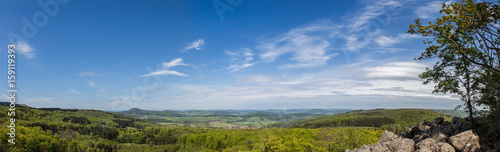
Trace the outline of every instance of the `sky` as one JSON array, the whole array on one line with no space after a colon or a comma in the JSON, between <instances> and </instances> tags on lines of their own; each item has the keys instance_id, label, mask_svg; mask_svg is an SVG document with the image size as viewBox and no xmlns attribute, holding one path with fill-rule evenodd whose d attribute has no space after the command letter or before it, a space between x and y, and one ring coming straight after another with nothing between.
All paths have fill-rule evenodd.
<instances>
[{"instance_id":1,"label":"sky","mask_svg":"<svg viewBox=\"0 0 500 152\"><path fill-rule=\"evenodd\" d=\"M16 75L19 103L35 107L51 107L110 110L125 110L133 107L152 110L219 109L303 109L312 108L335 109L414 108L451 109L462 103L457 95L432 94L434 84L424 85L418 75L434 64L436 60L415 61L428 45L422 44L423 36L406 34L410 24L420 17L424 22L433 21L440 16L439 11L442 3L449 3L453 1L379 0L360 0L342 1L320 0L309 1L295 0L268 1L260 0L177 0L151 1L128 0L116 1L88 0L84 1L70 0L19 0L15 1L0 1L1 14L0 41L4 46L0 50L7 56L7 45L11 42L16 43L17 53ZM0 82L6 92L8 84L6 80ZM2 57L0 61L6 68L7 58Z\"/></svg>"}]
</instances>

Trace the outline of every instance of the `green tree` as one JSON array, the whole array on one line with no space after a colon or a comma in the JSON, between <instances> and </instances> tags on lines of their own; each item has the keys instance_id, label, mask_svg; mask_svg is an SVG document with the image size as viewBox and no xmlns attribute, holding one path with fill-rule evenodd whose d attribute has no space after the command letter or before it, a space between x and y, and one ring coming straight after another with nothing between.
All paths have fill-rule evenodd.
<instances>
[{"instance_id":1,"label":"green tree","mask_svg":"<svg viewBox=\"0 0 500 152\"><path fill-rule=\"evenodd\" d=\"M461 95L470 118L472 119L474 105L483 105L489 107L490 110L500 110L500 76L500 40L498 36L500 32L498 23L500 11L499 6L489 2L476 3L471 0L465 0L448 5L444 4L440 13L444 15L433 23L429 21L429 25L424 25L420 19L415 20L415 23L410 25L408 33L415 34L420 34L427 38L424 43L429 45L417 60L433 58L438 58L441 60L436 63L432 69L428 69L419 76L425 80L424 84L431 82L438 83L433 92L450 93Z\"/></svg>"}]
</instances>

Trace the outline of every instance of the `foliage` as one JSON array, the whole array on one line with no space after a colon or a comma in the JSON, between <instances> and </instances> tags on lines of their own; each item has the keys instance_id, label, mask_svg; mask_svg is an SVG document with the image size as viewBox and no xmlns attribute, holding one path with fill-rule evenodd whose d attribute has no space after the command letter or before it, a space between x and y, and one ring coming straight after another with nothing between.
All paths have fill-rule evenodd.
<instances>
[{"instance_id":1,"label":"foliage","mask_svg":"<svg viewBox=\"0 0 500 152\"><path fill-rule=\"evenodd\" d=\"M416 109L378 109L374 110L361 110L353 111L345 113L328 116L321 116L299 121L288 122L276 124L274 126L283 127L289 126L294 127L308 128L329 127L381 127L394 131L405 128L410 127L423 121L424 120L430 121L437 117L443 117L447 120L451 120L451 116L441 113L430 110Z\"/></svg>"},{"instance_id":2,"label":"foliage","mask_svg":"<svg viewBox=\"0 0 500 152\"><path fill-rule=\"evenodd\" d=\"M430 20L428 25L424 25L420 19L415 20L415 24L411 24L408 33L415 34L419 34L429 38L423 42L429 45L418 59L439 58L440 62L437 62L434 67L421 74L420 77L426 80L424 83L434 82L437 83L434 92L450 93L461 95L469 114L470 119L472 119L474 106L485 106L492 110L500 110L500 43L498 22L500 15L500 7L490 2L486 2L476 3L471 0L465 0L448 5L443 4L443 9L439 12L444 14L441 18L437 18L433 24Z\"/></svg>"}]
</instances>

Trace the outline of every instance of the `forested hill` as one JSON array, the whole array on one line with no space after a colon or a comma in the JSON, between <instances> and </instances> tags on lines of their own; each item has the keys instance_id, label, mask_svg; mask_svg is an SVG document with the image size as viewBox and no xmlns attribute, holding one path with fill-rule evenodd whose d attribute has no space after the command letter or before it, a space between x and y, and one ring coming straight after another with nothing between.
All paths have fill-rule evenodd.
<instances>
[{"instance_id":1,"label":"forested hill","mask_svg":"<svg viewBox=\"0 0 500 152\"><path fill-rule=\"evenodd\" d=\"M338 114L327 116L320 116L298 121L287 122L275 124L274 126L283 127L298 127L309 128L332 127L371 127L392 128L397 129L409 127L419 123L425 120L430 121L437 117L443 117L447 120L451 120L452 116L451 115L438 112L432 110L418 109L377 109L373 110L356 110L345 113Z\"/></svg>"}]
</instances>

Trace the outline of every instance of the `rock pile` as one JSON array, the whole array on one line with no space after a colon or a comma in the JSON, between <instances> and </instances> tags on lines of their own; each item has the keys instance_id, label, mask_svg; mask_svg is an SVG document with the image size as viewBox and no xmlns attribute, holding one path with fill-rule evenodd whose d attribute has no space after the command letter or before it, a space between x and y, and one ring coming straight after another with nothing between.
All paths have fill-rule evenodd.
<instances>
[{"instance_id":1,"label":"rock pile","mask_svg":"<svg viewBox=\"0 0 500 152\"><path fill-rule=\"evenodd\" d=\"M451 122L443 120L445 119L441 117L433 120L432 122L424 121L409 129L407 133L399 136L386 130L382 135L380 141L373 145L364 145L359 148L353 150L355 151L346 150L346 152L456 152L454 151L463 152L476 152L480 151L495 152L500 152L500 147L493 149L486 148L480 149L481 147L479 143L479 136L472 131L472 123L465 121L462 118L454 117Z\"/></svg>"}]
</instances>

